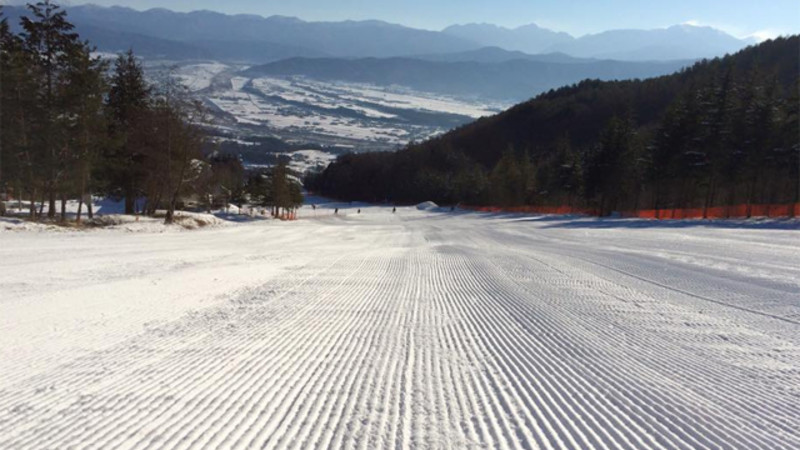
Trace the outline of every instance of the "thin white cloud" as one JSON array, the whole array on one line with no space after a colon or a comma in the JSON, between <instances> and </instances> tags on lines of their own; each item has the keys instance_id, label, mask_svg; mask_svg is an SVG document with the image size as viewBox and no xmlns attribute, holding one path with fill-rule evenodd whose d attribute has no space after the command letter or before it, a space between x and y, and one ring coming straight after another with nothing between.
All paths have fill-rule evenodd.
<instances>
[{"instance_id":1,"label":"thin white cloud","mask_svg":"<svg viewBox=\"0 0 800 450\"><path fill-rule=\"evenodd\" d=\"M761 30L754 32L747 36L747 38L751 38L756 40L758 42L763 42L767 40L775 38L785 34L777 30L771 29L764 29L766 30Z\"/></svg>"},{"instance_id":2,"label":"thin white cloud","mask_svg":"<svg viewBox=\"0 0 800 450\"><path fill-rule=\"evenodd\" d=\"M693 19L681 23L684 25L703 27L710 27L724 32L739 39L745 40L752 39L760 42L780 36L782 33L776 30L772 29L759 30L755 31L751 30L745 30L739 27L718 23L711 23Z\"/></svg>"}]
</instances>

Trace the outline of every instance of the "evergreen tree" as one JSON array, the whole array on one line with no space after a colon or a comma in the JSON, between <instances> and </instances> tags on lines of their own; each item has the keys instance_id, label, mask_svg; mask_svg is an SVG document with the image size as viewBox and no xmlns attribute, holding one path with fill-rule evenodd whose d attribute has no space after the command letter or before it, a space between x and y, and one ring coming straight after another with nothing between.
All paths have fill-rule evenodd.
<instances>
[{"instance_id":1,"label":"evergreen tree","mask_svg":"<svg viewBox=\"0 0 800 450\"><path fill-rule=\"evenodd\" d=\"M206 163L202 152L204 133L198 124L205 123L203 108L189 97L170 74L155 96L146 82L142 68L131 51L117 58L110 86L105 77L108 65L91 55L93 49L90 44L79 40L65 14L56 4L48 0L29 6L30 16L21 20L23 32L15 36L0 15L0 165L0 194L14 188L16 197L29 196L31 216L41 217L45 204L49 203L48 216L55 216L57 198L61 199L61 218L66 219L66 202L71 197L79 200L77 221L81 220L85 200L96 190L125 199L127 213L134 213L135 198L145 194L149 213L153 213L161 204L166 206L168 223L172 220L178 203L184 196L212 191L205 183L220 183L213 170L222 167L230 199L241 198L244 173L237 159L238 169ZM90 218L92 213L90 200L86 203Z\"/></svg>"},{"instance_id":2,"label":"evergreen tree","mask_svg":"<svg viewBox=\"0 0 800 450\"><path fill-rule=\"evenodd\" d=\"M65 168L65 156L68 144L61 119L65 116L66 102L59 94L65 81L64 74L69 63L69 56L79 44L77 33L73 32L74 26L66 20L66 12L49 0L27 5L32 17L23 17L21 23L24 30L23 37L25 50L31 57L34 64L34 74L38 82L38 87L34 94L40 106L35 124L36 129L35 138L32 142L36 153L40 154L44 165L45 186L49 207L47 215L51 218L55 216L57 192L63 179Z\"/></svg>"},{"instance_id":3,"label":"evergreen tree","mask_svg":"<svg viewBox=\"0 0 800 450\"><path fill-rule=\"evenodd\" d=\"M111 79L107 102L110 135L113 141L106 158L107 164L105 170L107 174L106 189L108 193L119 195L125 199L125 214L135 214L135 199L142 194L145 172L144 168L145 162L144 143L147 133L141 130L151 103L151 89L145 80L142 67L131 50L117 58Z\"/></svg>"},{"instance_id":4,"label":"evergreen tree","mask_svg":"<svg viewBox=\"0 0 800 450\"><path fill-rule=\"evenodd\" d=\"M468 205L484 205L489 203L488 193L489 185L489 181L485 172L479 165L473 163L461 169L454 177L454 188L456 193L454 200L457 203L465 203Z\"/></svg>"},{"instance_id":5,"label":"evergreen tree","mask_svg":"<svg viewBox=\"0 0 800 450\"><path fill-rule=\"evenodd\" d=\"M800 202L800 77L791 90L791 94L785 102L780 127L780 143L779 147L780 152L776 162L777 166L783 170L787 178L786 200L793 204L795 209ZM793 214L800 217L800 210L794 209Z\"/></svg>"},{"instance_id":6,"label":"evergreen tree","mask_svg":"<svg viewBox=\"0 0 800 450\"><path fill-rule=\"evenodd\" d=\"M106 130L107 124L104 113L104 99L107 86L105 76L108 66L104 61L90 56L93 49L88 43L75 47L69 55L69 64L65 76L67 82L63 93L67 107L67 131L72 147L70 170L73 187L72 193L80 199L76 221L80 223L84 202L88 207L89 218L93 216L91 197L92 188L91 175L99 159L101 150L108 142Z\"/></svg>"},{"instance_id":7,"label":"evergreen tree","mask_svg":"<svg viewBox=\"0 0 800 450\"><path fill-rule=\"evenodd\" d=\"M34 153L31 143L33 131L34 116L40 115L41 106L36 97L31 95L38 87L33 61L29 53L24 50L22 38L7 31L7 25L4 20L0 28L5 29L0 38L0 82L3 86L0 90L0 127L3 131L0 135L0 145L2 149L4 179L6 184L13 184L18 198L26 192L30 199L30 213L32 217L35 213L34 201L37 197L37 188L44 178L34 170L42 165L39 154Z\"/></svg>"},{"instance_id":8,"label":"evergreen tree","mask_svg":"<svg viewBox=\"0 0 800 450\"><path fill-rule=\"evenodd\" d=\"M596 201L602 214L616 211L624 195L630 188L635 179L633 134L630 121L614 117L609 122L601 136L599 144L590 161L586 175L586 182L587 195Z\"/></svg>"},{"instance_id":9,"label":"evergreen tree","mask_svg":"<svg viewBox=\"0 0 800 450\"><path fill-rule=\"evenodd\" d=\"M489 176L490 186L490 196L493 204L501 206L518 206L523 205L530 199L534 189L534 171L527 152L518 156L513 147L509 146Z\"/></svg>"},{"instance_id":10,"label":"evergreen tree","mask_svg":"<svg viewBox=\"0 0 800 450\"><path fill-rule=\"evenodd\" d=\"M168 225L173 222L176 207L178 200L192 182L200 176L202 169L200 162L203 158L202 149L205 138L203 131L195 124L205 122L204 109L200 103L191 98L186 88L177 79L172 69L162 75L160 82L157 86L156 99L151 113L155 119L154 124L153 137L157 137L158 145L151 145L148 160L156 164L149 172L151 180L154 174L158 174L157 179L163 180L164 197L166 201L166 214L165 221Z\"/></svg>"},{"instance_id":11,"label":"evergreen tree","mask_svg":"<svg viewBox=\"0 0 800 450\"><path fill-rule=\"evenodd\" d=\"M573 150L569 137L564 137L557 142L556 147L556 155L555 170L557 174L558 189L566 195L566 206L573 206L575 199L581 196L583 192L583 170L581 161L579 155Z\"/></svg>"},{"instance_id":12,"label":"evergreen tree","mask_svg":"<svg viewBox=\"0 0 800 450\"><path fill-rule=\"evenodd\" d=\"M247 181L247 192L250 203L261 206L265 208L270 208L274 215L275 199L273 192L273 185L271 175L265 171L252 174Z\"/></svg>"},{"instance_id":13,"label":"evergreen tree","mask_svg":"<svg viewBox=\"0 0 800 450\"><path fill-rule=\"evenodd\" d=\"M0 4L0 193L4 193L8 191L10 178L6 154L4 150L8 145L6 142L7 139L2 131L5 129L6 124L4 112L6 79L5 71L6 72L10 56L9 47L13 46L12 41L13 36L10 32L7 20L4 16L2 6Z\"/></svg>"},{"instance_id":14,"label":"evergreen tree","mask_svg":"<svg viewBox=\"0 0 800 450\"><path fill-rule=\"evenodd\" d=\"M758 189L763 186L769 154L776 144L779 135L778 128L778 91L774 80L769 80L759 71L755 70L750 73L740 112L740 122L741 126L738 138L742 146L742 164L745 175L745 182L747 187L746 200L747 205L766 200L765 196Z\"/></svg>"}]
</instances>

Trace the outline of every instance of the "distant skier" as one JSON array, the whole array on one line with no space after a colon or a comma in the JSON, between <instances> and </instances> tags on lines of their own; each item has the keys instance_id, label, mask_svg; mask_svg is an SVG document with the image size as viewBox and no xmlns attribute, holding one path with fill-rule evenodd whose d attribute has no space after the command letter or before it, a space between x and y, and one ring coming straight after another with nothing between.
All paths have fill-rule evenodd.
<instances>
[{"instance_id":1,"label":"distant skier","mask_svg":"<svg viewBox=\"0 0 800 450\"><path fill-rule=\"evenodd\" d=\"M335 213L333 214L338 215L339 209L337 208L335 208Z\"/></svg>"},{"instance_id":2,"label":"distant skier","mask_svg":"<svg viewBox=\"0 0 800 450\"><path fill-rule=\"evenodd\" d=\"M358 209L358 214L361 214L361 209Z\"/></svg>"},{"instance_id":3,"label":"distant skier","mask_svg":"<svg viewBox=\"0 0 800 450\"><path fill-rule=\"evenodd\" d=\"M316 210L316 205L314 204L312 204L312 208L315 212Z\"/></svg>"},{"instance_id":4,"label":"distant skier","mask_svg":"<svg viewBox=\"0 0 800 450\"><path fill-rule=\"evenodd\" d=\"M395 214L396 212L396 207L393 207L392 213Z\"/></svg>"}]
</instances>

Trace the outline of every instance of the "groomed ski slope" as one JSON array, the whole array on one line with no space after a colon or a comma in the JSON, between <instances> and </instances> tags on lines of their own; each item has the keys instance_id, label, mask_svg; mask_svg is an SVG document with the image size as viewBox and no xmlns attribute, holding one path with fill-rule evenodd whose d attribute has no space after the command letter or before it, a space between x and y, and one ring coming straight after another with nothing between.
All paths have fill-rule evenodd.
<instances>
[{"instance_id":1,"label":"groomed ski slope","mask_svg":"<svg viewBox=\"0 0 800 450\"><path fill-rule=\"evenodd\" d=\"M325 208L302 211L306 219L293 223L261 222L200 231L135 234L120 232L52 233L0 233L0 449L401 448L800 449L800 229L794 224L729 226L468 214L369 207L360 215L345 207L336 218Z\"/></svg>"}]
</instances>

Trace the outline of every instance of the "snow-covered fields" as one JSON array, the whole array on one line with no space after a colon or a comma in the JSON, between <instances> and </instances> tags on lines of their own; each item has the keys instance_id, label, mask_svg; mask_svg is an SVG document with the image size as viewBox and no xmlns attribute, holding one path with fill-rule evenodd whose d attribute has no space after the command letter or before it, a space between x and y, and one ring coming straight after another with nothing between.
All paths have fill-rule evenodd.
<instances>
[{"instance_id":1,"label":"snow-covered fields","mask_svg":"<svg viewBox=\"0 0 800 450\"><path fill-rule=\"evenodd\" d=\"M238 129L242 135L272 133L288 139L324 143L332 139L341 145L341 140L364 144L381 144L393 148L413 140L424 140L476 118L492 115L504 109L504 104L488 104L469 99L458 99L432 93L415 91L401 86L383 87L354 83L318 81L301 77L267 77L251 78L230 75L236 68L214 63L181 65L176 75L185 85L205 99L228 125ZM460 117L455 123L454 115Z\"/></svg>"},{"instance_id":2,"label":"snow-covered fields","mask_svg":"<svg viewBox=\"0 0 800 450\"><path fill-rule=\"evenodd\" d=\"M0 448L459 448L800 448L800 229L797 222L707 226L695 224L504 216L385 208L332 205L302 211L304 219L294 223L258 222L180 233L81 232L77 233L0 232Z\"/></svg>"},{"instance_id":3,"label":"snow-covered fields","mask_svg":"<svg viewBox=\"0 0 800 450\"><path fill-rule=\"evenodd\" d=\"M176 76L191 92L196 92L210 87L214 77L227 70L232 70L232 68L224 64L213 62L215 63L203 63L180 66L177 71Z\"/></svg>"}]
</instances>

